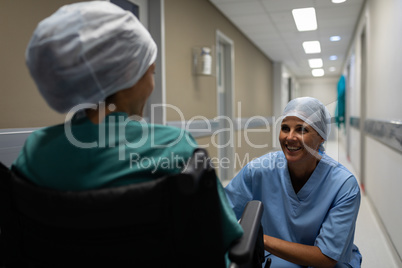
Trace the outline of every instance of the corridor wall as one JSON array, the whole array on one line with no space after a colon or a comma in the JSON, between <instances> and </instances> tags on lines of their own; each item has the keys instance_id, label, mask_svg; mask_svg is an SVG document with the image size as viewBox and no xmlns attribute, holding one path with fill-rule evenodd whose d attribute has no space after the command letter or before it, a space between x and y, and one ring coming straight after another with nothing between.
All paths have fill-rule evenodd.
<instances>
[{"instance_id":1,"label":"corridor wall","mask_svg":"<svg viewBox=\"0 0 402 268\"><path fill-rule=\"evenodd\" d=\"M402 62L402 56L399 52L402 45L402 18L400 14L402 7L401 1L395 0L367 0L359 20L359 24L356 30L353 44L350 49L347 63L344 70L348 80L347 95L348 122L350 127L348 134L349 144L359 144L360 148L352 148L350 156L352 163L360 173L365 193L371 202L394 250L395 255L402 266L402 212L400 206L402 199L400 192L402 188L402 106L400 102L402 98L402 77L400 73Z\"/></svg>"},{"instance_id":2,"label":"corridor wall","mask_svg":"<svg viewBox=\"0 0 402 268\"><path fill-rule=\"evenodd\" d=\"M64 122L64 115L58 114L49 108L41 96L29 74L25 64L25 50L33 32L39 22L57 10L60 6L79 1L71 0L39 0L35 1L0 1L0 31L3 35L0 45L0 70L2 79L0 105L0 129L38 127L42 127L59 123Z\"/></svg>"},{"instance_id":3,"label":"corridor wall","mask_svg":"<svg viewBox=\"0 0 402 268\"><path fill-rule=\"evenodd\" d=\"M216 70L214 65L212 75L207 76L195 75L193 71L193 59L192 48L205 46L212 48L213 65L217 64L215 52L216 46L216 34L218 30L234 42L234 127L235 153L237 158L235 167L237 171L249 160L267 153L272 147L272 135L270 126L259 125L254 129L260 129L260 132L245 133L243 122L255 116L269 117L273 114L272 89L273 84L272 79L273 63L253 44L212 4L207 0L165 0L166 74L166 103L178 108L186 121L198 116L202 116L212 121L218 115ZM213 144L216 137L207 134L197 139L200 145L208 145L207 149L214 158L218 156L217 147ZM167 122L182 120L178 112L172 109L166 109Z\"/></svg>"}]
</instances>

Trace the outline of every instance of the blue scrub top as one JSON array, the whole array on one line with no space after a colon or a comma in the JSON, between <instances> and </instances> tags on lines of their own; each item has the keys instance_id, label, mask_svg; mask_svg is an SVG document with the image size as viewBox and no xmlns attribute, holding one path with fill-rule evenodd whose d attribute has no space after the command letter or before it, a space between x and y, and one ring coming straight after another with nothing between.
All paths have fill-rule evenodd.
<instances>
[{"instance_id":1,"label":"blue scrub top","mask_svg":"<svg viewBox=\"0 0 402 268\"><path fill-rule=\"evenodd\" d=\"M296 194L293 188L289 174L286 159L282 151L267 154L248 163L230 183L225 189L228 199L238 219L240 217L247 202L251 200L259 200L263 202L264 208L262 223L265 234L288 241L319 247L322 253L333 259L338 261L338 264L360 262L360 254L353 244L355 225L360 203L360 191L358 183L352 173L340 164L325 154L322 154L322 158L311 176L301 190ZM271 255L272 261L272 267L300 267ZM353 263L354 267L361 267Z\"/></svg>"}]
</instances>

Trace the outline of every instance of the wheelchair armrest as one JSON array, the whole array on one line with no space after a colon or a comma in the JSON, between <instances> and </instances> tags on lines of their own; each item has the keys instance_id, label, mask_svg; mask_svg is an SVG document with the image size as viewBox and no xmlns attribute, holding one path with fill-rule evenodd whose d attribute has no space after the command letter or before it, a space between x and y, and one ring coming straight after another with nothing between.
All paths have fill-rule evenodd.
<instances>
[{"instance_id":1,"label":"wheelchair armrest","mask_svg":"<svg viewBox=\"0 0 402 268\"><path fill-rule=\"evenodd\" d=\"M253 257L254 249L259 233L261 223L261 219L263 211L263 206L262 202L253 200L253 201L248 202L244 210L241 218L239 222L243 229L244 233L242 237L230 248L229 253L229 259L233 262L240 264L246 263L250 261Z\"/></svg>"}]
</instances>

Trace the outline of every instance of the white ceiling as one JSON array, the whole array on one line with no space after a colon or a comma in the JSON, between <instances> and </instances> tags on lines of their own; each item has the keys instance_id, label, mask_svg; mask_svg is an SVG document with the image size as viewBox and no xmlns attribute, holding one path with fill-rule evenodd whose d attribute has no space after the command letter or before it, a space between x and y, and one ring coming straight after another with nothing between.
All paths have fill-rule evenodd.
<instances>
[{"instance_id":1,"label":"white ceiling","mask_svg":"<svg viewBox=\"0 0 402 268\"><path fill-rule=\"evenodd\" d=\"M361 10L365 0L348 0L344 3L336 4L332 3L331 0L209 0L258 47L271 59L276 62L282 62L296 77L301 78L312 77L311 70L308 63L308 59L315 58L322 58L324 66L325 77L332 76L339 76L349 47L352 40L357 21ZM294 8L304 8L307 7L314 7L316 11L318 29L314 31L298 32L291 12ZM321 42L321 53L315 54L305 54L302 45L303 41L314 41L315 39ZM332 42L328 39L336 34L342 38L339 42ZM330 55L335 55L339 58L334 61L329 60ZM335 67L336 70L331 72L329 67Z\"/></svg>"}]
</instances>

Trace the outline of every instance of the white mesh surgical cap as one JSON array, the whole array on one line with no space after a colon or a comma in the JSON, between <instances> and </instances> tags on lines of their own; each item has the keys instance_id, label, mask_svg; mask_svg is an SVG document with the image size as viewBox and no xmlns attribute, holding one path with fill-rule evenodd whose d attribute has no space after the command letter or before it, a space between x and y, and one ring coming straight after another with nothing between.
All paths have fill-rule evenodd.
<instances>
[{"instance_id":1,"label":"white mesh surgical cap","mask_svg":"<svg viewBox=\"0 0 402 268\"><path fill-rule=\"evenodd\" d=\"M331 116L327 108L318 100L314 98L308 97L300 97L302 98L297 98L290 101L285 108L283 114L283 118L290 116L295 116L302 120L316 130L321 137L325 140L327 140L329 136L331 128Z\"/></svg>"},{"instance_id":2,"label":"white mesh surgical cap","mask_svg":"<svg viewBox=\"0 0 402 268\"><path fill-rule=\"evenodd\" d=\"M26 62L30 72L41 93L47 102L52 108L61 113L67 112L76 105L86 103L97 103L120 90L128 88L137 83L156 59L157 47L149 33L133 14L109 2L103 1L89 1L63 6L52 15L40 22L35 30L26 50Z\"/></svg>"}]
</instances>

